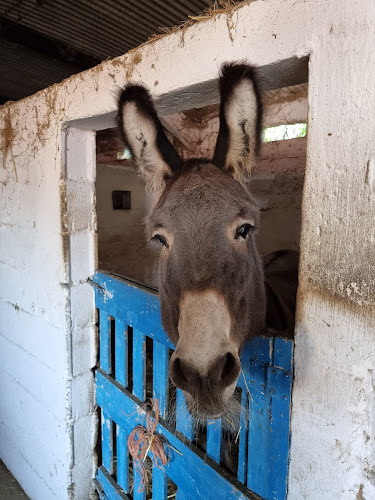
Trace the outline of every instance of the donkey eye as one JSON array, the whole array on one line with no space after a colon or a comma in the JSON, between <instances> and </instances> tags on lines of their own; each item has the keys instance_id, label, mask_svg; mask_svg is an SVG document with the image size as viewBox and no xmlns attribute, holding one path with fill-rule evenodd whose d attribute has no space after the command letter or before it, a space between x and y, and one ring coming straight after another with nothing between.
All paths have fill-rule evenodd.
<instances>
[{"instance_id":1,"label":"donkey eye","mask_svg":"<svg viewBox=\"0 0 375 500\"><path fill-rule=\"evenodd\" d=\"M152 237L152 240L156 240L157 241L164 247L168 248L168 245L165 238L162 236L157 234Z\"/></svg>"},{"instance_id":2,"label":"donkey eye","mask_svg":"<svg viewBox=\"0 0 375 500\"><path fill-rule=\"evenodd\" d=\"M245 239L247 235L254 226L248 223L247 223L237 228L236 232L235 239L237 239L241 236L244 240Z\"/></svg>"}]
</instances>

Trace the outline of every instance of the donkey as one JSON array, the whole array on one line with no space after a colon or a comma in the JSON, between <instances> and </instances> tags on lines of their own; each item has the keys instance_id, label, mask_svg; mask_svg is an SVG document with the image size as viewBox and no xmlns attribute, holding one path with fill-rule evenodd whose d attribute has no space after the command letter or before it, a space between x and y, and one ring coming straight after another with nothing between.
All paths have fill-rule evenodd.
<instances>
[{"instance_id":1,"label":"donkey","mask_svg":"<svg viewBox=\"0 0 375 500\"><path fill-rule=\"evenodd\" d=\"M264 328L266 311L266 295L262 262L255 245L255 237L259 221L259 211L247 187L247 183L257 158L261 142L262 106L256 69L248 64L224 64L219 82L221 102L220 113L220 128L213 158L183 161L165 135L148 90L140 85L127 85L119 96L118 125L149 191L155 196L155 204L146 221L146 229L149 239L160 247L159 274L160 278L159 290L163 328L176 347L169 363L169 375L173 384L184 392L190 413L197 418L215 418L230 414L235 400L234 392L241 369L240 354L245 342Z\"/></svg>"}]
</instances>

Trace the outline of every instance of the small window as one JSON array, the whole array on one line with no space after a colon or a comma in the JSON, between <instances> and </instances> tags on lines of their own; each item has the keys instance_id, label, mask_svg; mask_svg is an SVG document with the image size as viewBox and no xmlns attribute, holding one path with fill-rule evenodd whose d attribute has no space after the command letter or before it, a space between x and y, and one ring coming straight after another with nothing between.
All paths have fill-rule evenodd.
<instances>
[{"instance_id":1,"label":"small window","mask_svg":"<svg viewBox=\"0 0 375 500\"><path fill-rule=\"evenodd\" d=\"M130 149L126 148L119 151L117 151L117 160L132 160L132 155Z\"/></svg>"},{"instance_id":2,"label":"small window","mask_svg":"<svg viewBox=\"0 0 375 500\"><path fill-rule=\"evenodd\" d=\"M295 124L287 124L269 127L264 130L263 137L263 142L268 142L288 140L296 138L305 137L307 132L307 123L297 123Z\"/></svg>"},{"instance_id":3,"label":"small window","mask_svg":"<svg viewBox=\"0 0 375 500\"><path fill-rule=\"evenodd\" d=\"M127 210L131 209L131 192L129 191L112 191L112 196L113 210Z\"/></svg>"}]
</instances>

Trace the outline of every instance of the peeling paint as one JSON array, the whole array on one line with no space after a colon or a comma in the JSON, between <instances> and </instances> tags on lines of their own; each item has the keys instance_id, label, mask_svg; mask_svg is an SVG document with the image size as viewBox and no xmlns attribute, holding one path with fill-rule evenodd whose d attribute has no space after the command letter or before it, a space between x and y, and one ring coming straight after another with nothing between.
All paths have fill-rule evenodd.
<instances>
[{"instance_id":1,"label":"peeling paint","mask_svg":"<svg viewBox=\"0 0 375 500\"><path fill-rule=\"evenodd\" d=\"M105 302L106 302L111 299L113 299L113 292L109 292L111 291L104 289L106 290L103 290L104 303Z\"/></svg>"},{"instance_id":2,"label":"peeling paint","mask_svg":"<svg viewBox=\"0 0 375 500\"><path fill-rule=\"evenodd\" d=\"M65 264L66 266L69 260L70 245L70 241L68 221L67 194L66 189L66 182L63 178L60 181L60 202L61 224L62 246L62 253Z\"/></svg>"},{"instance_id":3,"label":"peeling paint","mask_svg":"<svg viewBox=\"0 0 375 500\"><path fill-rule=\"evenodd\" d=\"M4 118L4 125L1 131L1 148L3 155L3 168L6 168L6 160L9 154L11 158L14 170L16 180L18 183L18 177L16 165L14 156L13 151L13 143L15 134L14 129L12 124L11 111L11 107L7 107Z\"/></svg>"}]
</instances>

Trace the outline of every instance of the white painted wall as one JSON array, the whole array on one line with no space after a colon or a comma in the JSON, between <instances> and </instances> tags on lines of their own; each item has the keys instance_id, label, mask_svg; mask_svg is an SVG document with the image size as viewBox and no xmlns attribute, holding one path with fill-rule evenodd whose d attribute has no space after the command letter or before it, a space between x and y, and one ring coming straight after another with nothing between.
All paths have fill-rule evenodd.
<instances>
[{"instance_id":1,"label":"white painted wall","mask_svg":"<svg viewBox=\"0 0 375 500\"><path fill-rule=\"evenodd\" d=\"M211 84L222 62L247 58L261 67L278 62L277 70L283 70L282 62L293 56L309 56L309 133L303 209L302 256L295 357L296 372L293 391L291 456L288 499L371 499L375 497L374 474L374 393L375 345L374 289L375 145L373 134L375 60L373 56L375 5L372 0L258 0L242 6L228 20L226 14L189 28L182 39L178 32L138 50L138 64L132 65L134 52L69 79L49 89L0 110L1 140L0 180L1 184L0 351L0 455L32 499L67 498L86 499L90 497L90 478L93 472L93 381L90 369L94 364L93 296L85 281L95 266L94 220L92 211L94 166L92 128L108 128L115 106L114 94L128 76L143 81L160 96L159 108L166 114L218 100ZM66 150L72 151L72 158L66 163ZM198 83L199 94L188 88ZM63 134L64 124L74 127Z\"/></svg>"}]
</instances>

